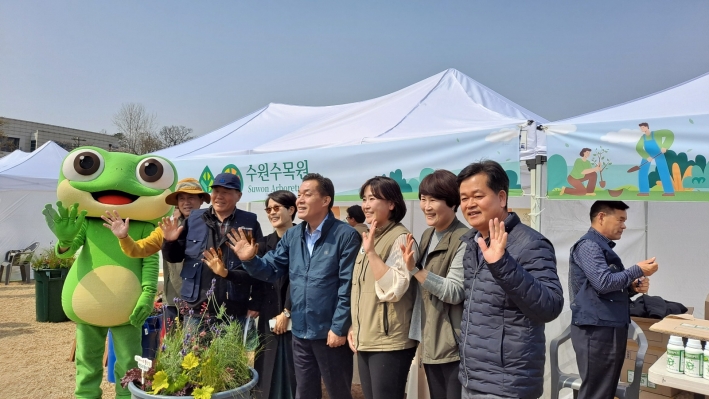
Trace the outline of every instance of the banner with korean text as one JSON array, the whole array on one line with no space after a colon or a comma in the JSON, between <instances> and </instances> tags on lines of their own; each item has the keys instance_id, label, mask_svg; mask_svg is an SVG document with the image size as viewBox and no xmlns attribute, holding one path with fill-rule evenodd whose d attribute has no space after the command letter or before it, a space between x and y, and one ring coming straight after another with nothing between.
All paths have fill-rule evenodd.
<instances>
[{"instance_id":1,"label":"banner with korean text","mask_svg":"<svg viewBox=\"0 0 709 399\"><path fill-rule=\"evenodd\" d=\"M422 178L438 169L447 169L456 174L470 163L484 159L489 159L499 162L507 172L510 179L510 196L518 196L522 194L519 176L519 126L512 125L503 128L422 138L372 143L349 146L243 155L230 155L226 147L224 153L190 158L171 159L178 169L179 178L192 177L197 178L205 191L210 192L213 179L217 174L226 172L238 175L242 182L242 202L264 201L268 193L278 190L287 190L297 193L303 177L310 172L320 173L334 182L337 201L359 201L359 190L362 184L371 177L384 175L395 179L399 184L406 199L418 199L418 186Z\"/></svg>"}]
</instances>

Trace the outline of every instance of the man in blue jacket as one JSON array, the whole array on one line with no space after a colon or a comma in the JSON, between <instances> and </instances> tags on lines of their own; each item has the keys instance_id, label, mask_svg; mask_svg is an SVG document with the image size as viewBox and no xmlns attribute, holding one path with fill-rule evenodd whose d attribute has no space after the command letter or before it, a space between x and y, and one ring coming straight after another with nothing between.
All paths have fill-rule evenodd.
<instances>
[{"instance_id":1,"label":"man in blue jacket","mask_svg":"<svg viewBox=\"0 0 709 399\"><path fill-rule=\"evenodd\" d=\"M459 378L463 386L462 398L537 398L542 395L545 357L545 323L552 321L560 314L563 306L563 293L556 271L556 260L552 244L540 233L521 223L517 215L507 210L509 179L502 166L492 160L471 164L462 170L457 178L461 199L461 211L473 229L460 239L467 244L463 262L465 297L460 341L461 363Z\"/></svg>"},{"instance_id":2,"label":"man in blue jacket","mask_svg":"<svg viewBox=\"0 0 709 399\"><path fill-rule=\"evenodd\" d=\"M582 382L578 398L613 399L625 356L629 319L629 297L639 293L647 293L649 288L649 277L659 268L653 257L625 269L620 258L613 250L615 244L612 240L619 240L625 228L628 205L620 201L595 201L590 210L591 227L586 234L579 239L570 250L569 269L569 284L572 316L571 337Z\"/></svg>"},{"instance_id":3,"label":"man in blue jacket","mask_svg":"<svg viewBox=\"0 0 709 399\"><path fill-rule=\"evenodd\" d=\"M335 192L331 180L313 172L305 176L299 189L297 203L297 215L303 222L285 233L275 250L269 252L261 258L256 256L258 245L248 240L241 230L231 237L233 251L243 262L244 268L255 278L273 283L285 273L289 273L290 278L293 349L297 386L296 399L320 398L321 386L321 376L331 398L351 399L351 385L353 369L353 353L346 344L346 336L351 325L350 298L352 270L362 240L355 230L346 223L336 219L331 211Z\"/></svg>"}]
</instances>

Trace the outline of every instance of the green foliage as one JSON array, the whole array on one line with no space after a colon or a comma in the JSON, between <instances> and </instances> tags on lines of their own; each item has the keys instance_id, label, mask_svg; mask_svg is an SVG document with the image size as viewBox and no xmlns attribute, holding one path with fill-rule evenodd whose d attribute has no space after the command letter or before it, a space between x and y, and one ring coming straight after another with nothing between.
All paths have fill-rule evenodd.
<instances>
[{"instance_id":1,"label":"green foliage","mask_svg":"<svg viewBox=\"0 0 709 399\"><path fill-rule=\"evenodd\" d=\"M152 392L167 395L183 396L188 395L208 399L215 393L234 389L244 385L252 379L249 363L248 352L257 346L258 337L251 336L244 342L243 329L239 322L227 315L223 305L216 314L211 317L205 312L193 315L200 320L198 326L185 326L179 319L166 335L153 363L153 368L146 375L146 386L141 389L152 387ZM131 381L140 387L140 381L130 377L137 375L134 369L128 371L122 382L125 387ZM208 303L205 309L212 309L212 303L216 300L213 293L215 280L212 280L212 287L208 293Z\"/></svg>"},{"instance_id":2,"label":"green foliage","mask_svg":"<svg viewBox=\"0 0 709 399\"><path fill-rule=\"evenodd\" d=\"M404 193L408 193L413 192L411 185L407 183L405 179L404 180L402 172L400 169L396 169L398 170L389 173L389 177L396 181L400 187L403 194Z\"/></svg>"},{"instance_id":3,"label":"green foliage","mask_svg":"<svg viewBox=\"0 0 709 399\"><path fill-rule=\"evenodd\" d=\"M699 166L703 172L706 168L706 158L702 155L696 155L694 160L690 160L685 152L676 153L668 149L664 155L670 172L671 173L673 164L675 163L679 164L681 176L683 176L689 166ZM656 166L651 173L650 171L648 178L650 186L651 187L655 186L660 179Z\"/></svg>"},{"instance_id":4,"label":"green foliage","mask_svg":"<svg viewBox=\"0 0 709 399\"><path fill-rule=\"evenodd\" d=\"M430 168L425 168L421 170L418 181L419 181L419 183L428 175L432 174L434 171L434 169Z\"/></svg>"},{"instance_id":5,"label":"green foliage","mask_svg":"<svg viewBox=\"0 0 709 399\"><path fill-rule=\"evenodd\" d=\"M31 267L35 270L44 269L50 269L69 268L74 264L75 256L68 258L59 258L56 253L54 247L49 248L41 249L39 255L35 255L30 263Z\"/></svg>"},{"instance_id":6,"label":"green foliage","mask_svg":"<svg viewBox=\"0 0 709 399\"><path fill-rule=\"evenodd\" d=\"M567 186L568 167L565 158L557 153L548 158L547 165L548 188L551 191Z\"/></svg>"},{"instance_id":7,"label":"green foliage","mask_svg":"<svg viewBox=\"0 0 709 399\"><path fill-rule=\"evenodd\" d=\"M506 173L509 179L509 189L521 189L521 185L518 180L518 176L517 173L511 170L505 170Z\"/></svg>"},{"instance_id":8,"label":"green foliage","mask_svg":"<svg viewBox=\"0 0 709 399\"><path fill-rule=\"evenodd\" d=\"M692 168L692 175L684 178L683 181L683 186L686 188L692 188L696 189L703 188L709 188L709 170L700 168L698 164Z\"/></svg>"}]
</instances>

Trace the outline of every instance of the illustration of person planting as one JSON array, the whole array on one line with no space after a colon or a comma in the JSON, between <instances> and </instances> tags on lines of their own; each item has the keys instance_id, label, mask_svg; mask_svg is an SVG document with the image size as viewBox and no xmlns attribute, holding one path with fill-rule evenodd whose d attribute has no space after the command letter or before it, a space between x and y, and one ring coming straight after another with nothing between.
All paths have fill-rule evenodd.
<instances>
[{"instance_id":1,"label":"illustration of person planting","mask_svg":"<svg viewBox=\"0 0 709 399\"><path fill-rule=\"evenodd\" d=\"M595 166L590 159L592 150L589 148L584 148L579 153L580 157L576 160L570 173L567 178L567 181L573 188L562 187L559 195L570 194L568 195L584 196L582 195L592 196L596 195L595 190L597 180L600 174L601 180L600 185L604 188L605 182L602 178L602 170L611 164L606 162L605 153L607 150L602 149L594 154L596 163ZM584 182L588 183L584 187Z\"/></svg>"},{"instance_id":2,"label":"illustration of person planting","mask_svg":"<svg viewBox=\"0 0 709 399\"><path fill-rule=\"evenodd\" d=\"M649 175L652 162L654 159L663 189L663 196L675 196L674 189L668 165L664 154L670 147L674 141L674 135L672 131L668 130L650 131L648 123L644 122L639 124L639 126L643 133L636 146L636 151L641 157L641 164L627 171L630 172L639 171L638 177L639 187L638 196L649 196L650 187L649 180Z\"/></svg>"}]
</instances>

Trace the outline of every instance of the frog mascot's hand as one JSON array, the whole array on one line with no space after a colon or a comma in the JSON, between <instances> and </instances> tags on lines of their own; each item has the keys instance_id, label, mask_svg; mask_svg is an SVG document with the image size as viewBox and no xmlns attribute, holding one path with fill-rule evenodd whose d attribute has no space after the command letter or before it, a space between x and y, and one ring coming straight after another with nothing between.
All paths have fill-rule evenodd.
<instances>
[{"instance_id":1,"label":"frog mascot's hand","mask_svg":"<svg viewBox=\"0 0 709 399\"><path fill-rule=\"evenodd\" d=\"M154 305L154 301L155 293L144 290L140 296L132 313L129 318L131 324L136 327L141 328L146 320L149 316L152 311Z\"/></svg>"},{"instance_id":2,"label":"frog mascot's hand","mask_svg":"<svg viewBox=\"0 0 709 399\"><path fill-rule=\"evenodd\" d=\"M63 206L61 201L56 202L57 211L54 210L51 204L47 204L42 212L45 216L47 224L58 240L58 246L63 248L70 247L74 239L84 223L87 210L82 210L79 214L78 209L79 204L75 203L68 209Z\"/></svg>"}]
</instances>

